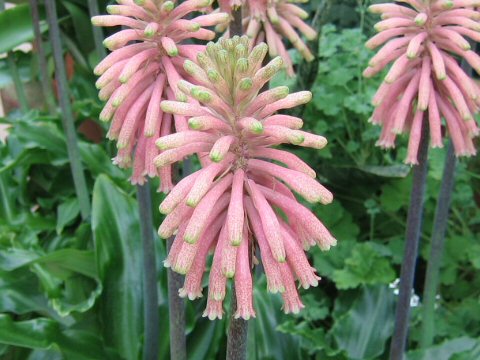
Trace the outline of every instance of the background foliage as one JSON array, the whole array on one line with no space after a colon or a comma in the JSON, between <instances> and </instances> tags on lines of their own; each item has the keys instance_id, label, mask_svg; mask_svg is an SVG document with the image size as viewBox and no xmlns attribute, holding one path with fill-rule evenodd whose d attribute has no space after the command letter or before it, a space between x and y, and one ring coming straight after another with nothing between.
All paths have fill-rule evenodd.
<instances>
[{"instance_id":1,"label":"background foliage","mask_svg":"<svg viewBox=\"0 0 480 360\"><path fill-rule=\"evenodd\" d=\"M83 0L65 0L57 2L70 79L70 87L80 140L79 145L93 204L92 218L87 221L81 220L69 167L64 134L58 117L45 115L32 100L32 110L24 115L13 109L0 123L9 127L7 140L0 144L0 359L139 359L142 353L143 305L140 231L135 190L127 181L128 174L111 165L112 145L104 140L105 128L97 119L102 105L97 98L92 69L96 61L88 12ZM320 175L321 181L334 192L336 200L331 206L312 208L340 241L328 254L315 249L310 255L323 280L318 288L306 291L303 297L307 308L297 316L282 315L280 298L266 293L264 275L256 270L255 304L258 318L250 322L249 359L385 359L392 332L396 289L403 249L403 237L411 178L410 169L402 163L406 151L403 142L395 151L383 152L374 146L380 130L367 122L372 110L369 101L380 79L362 80L361 73L371 55L363 46L375 19L366 13L367 2L359 0L338 1L312 0L306 8L320 34L318 42L310 44L318 55L314 63L306 64L298 60L298 77L291 79L279 75L274 81L299 89L312 89L314 100L300 111L307 128L327 137L330 143L325 151L297 151ZM436 345L428 349L409 351L408 359L463 360L480 358L480 278L476 275L480 267L480 160L460 160L441 275L441 285L437 308ZM410 348L415 349L418 343L425 261L429 247L432 220L442 172L445 150L430 150L430 157L425 217L414 295ZM211 322L201 317L206 302L187 302L188 353L190 359L223 359L226 345L226 321ZM0 15L0 53L33 38L28 4L24 4ZM165 258L165 243L157 239L157 252L161 359L168 358L169 351L166 273L161 261ZM14 55L31 99L39 98L36 54L15 51ZM0 59L0 84L4 99L12 99L11 79L4 59ZM152 189L155 205L162 198ZM155 210L155 225L163 220ZM48 47L50 73L54 68Z\"/></svg>"}]
</instances>

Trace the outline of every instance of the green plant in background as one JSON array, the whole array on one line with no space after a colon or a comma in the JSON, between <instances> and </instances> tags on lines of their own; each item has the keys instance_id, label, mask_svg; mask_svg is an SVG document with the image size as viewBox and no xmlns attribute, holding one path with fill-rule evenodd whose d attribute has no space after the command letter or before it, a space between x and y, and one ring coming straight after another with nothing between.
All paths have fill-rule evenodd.
<instances>
[{"instance_id":1,"label":"green plant in background","mask_svg":"<svg viewBox=\"0 0 480 360\"><path fill-rule=\"evenodd\" d=\"M66 1L59 4L62 30L67 57L74 53L74 69L69 80L76 127L81 130L79 148L92 201L92 224L81 220L69 171L65 140L59 118L33 110L24 115L12 110L0 123L11 126L6 143L0 146L0 359L106 359L135 358L142 353L142 317L116 316L143 303L140 275L136 287L128 287L130 297L119 297L117 293L135 274L138 264L125 259L138 259L138 253L131 251L130 243L140 238L135 191L127 182L128 175L111 165L114 152L106 142L94 143L89 128L101 109L90 72L95 62L92 39L75 27L72 17L62 7ZM294 88L305 88L303 82L313 81L312 92L317 95L302 113L306 127L331 139L330 145L316 157L291 148L323 176L321 181L334 192L337 200L329 207L312 207L340 242L327 254L312 252L311 258L323 279L321 288L302 294L307 310L292 318L281 315L281 299L264 293L263 275L255 274L255 282L260 283L253 300L260 316L251 322L248 340L248 359L385 359L392 330L393 307L402 254L404 221L411 180L409 168L401 164L407 149L401 143L394 152L386 153L373 147L380 130L366 123L372 108L368 103L379 80L361 80L359 71L365 67L371 54L363 46L372 17L365 13L365 27L361 30L357 1L336 1L329 15L321 14L328 25L316 28L321 35L318 43L308 45L316 50L317 60L310 68L294 52L290 52L301 74L290 81ZM425 349L417 349L421 338L422 304L422 280L415 284L415 293L420 298L412 312L410 349L406 359L465 360L478 359L480 352L479 282L480 254L478 235L480 231L479 159L459 161L440 277L441 296L436 299L435 345ZM221 359L225 351L227 325L223 321L212 323L200 317L205 301L186 305L187 345L191 359ZM417 270L421 279L429 252L430 231L444 164L445 150L431 150L425 208L425 223ZM28 91L38 75L35 54L15 52L20 73ZM158 263L160 320L167 315L166 272ZM0 88L11 82L4 60L0 60ZM169 357L169 337L161 336L159 359ZM126 343L120 331L113 333L106 322L110 319L131 336ZM71 1L84 19L88 18L86 4L82 1ZM311 1L307 8L312 19L323 1ZM165 250L157 240L157 259L165 258ZM160 321L161 334L169 334L168 323ZM108 242L99 242L103 233L112 234ZM50 49L46 47L51 72L53 68ZM0 45L5 43L3 29L0 33ZM154 194L154 203L160 203L161 198ZM160 224L162 218L156 214L155 223ZM86 52L70 49L88 47ZM127 234L124 225L126 220L130 225Z\"/></svg>"}]
</instances>

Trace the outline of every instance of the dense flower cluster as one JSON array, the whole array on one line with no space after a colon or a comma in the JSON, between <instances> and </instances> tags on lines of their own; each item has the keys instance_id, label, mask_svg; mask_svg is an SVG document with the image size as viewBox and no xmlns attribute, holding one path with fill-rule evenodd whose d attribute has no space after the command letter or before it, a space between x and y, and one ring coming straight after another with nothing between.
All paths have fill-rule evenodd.
<instances>
[{"instance_id":1,"label":"dense flower cluster","mask_svg":"<svg viewBox=\"0 0 480 360\"><path fill-rule=\"evenodd\" d=\"M308 13L294 3L304 3L307 1L301 0L219 0L221 11L230 12L235 6L242 6L244 21L244 33L253 40L253 44L258 44L266 40L269 48L269 53L272 58L279 55L284 59L288 74L293 75L294 73L292 61L285 46L282 41L282 36L289 40L304 58L308 61L312 61L314 57L306 45L297 32L297 30L304 35L307 40L314 40L317 36L317 32L303 21L308 17Z\"/></svg>"},{"instance_id":2,"label":"dense flower cluster","mask_svg":"<svg viewBox=\"0 0 480 360\"><path fill-rule=\"evenodd\" d=\"M369 66L363 74L368 77L375 75L392 62L394 62L373 100L376 109L371 119L373 123L383 125L382 133L378 144L384 148L394 147L397 133L410 132L407 163L416 164L423 120L428 117L432 147L442 147L442 126L441 117L445 119L448 131L454 145L457 156L468 156L476 154L472 138L480 134L473 115L478 111L480 100L480 89L458 64L457 57L461 58L473 67L476 71L480 73L480 57L471 49L466 37L476 41L480 41L480 13L473 8L479 1L467 0L434 0L430 1L410 0L403 0L408 6L393 3L373 5L369 9L374 13L382 14L382 20L374 26L379 33L367 42L367 47L372 49L384 45L371 60Z\"/></svg>"},{"instance_id":3,"label":"dense flower cluster","mask_svg":"<svg viewBox=\"0 0 480 360\"><path fill-rule=\"evenodd\" d=\"M161 99L174 99L187 102L186 96L175 86L185 75L182 66L185 59L194 59L196 55L204 46L183 43L187 39L211 40L216 36L213 31L201 28L207 26L215 26L228 20L228 15L224 13L201 15L188 20L192 12L201 11L212 4L212 0L187 0L176 6L174 1L155 0L117 0L118 5L110 5L106 8L110 15L92 17L92 24L99 26L123 26L122 30L104 40L105 46L112 51L94 70L100 77L95 85L100 89L99 97L107 102L100 116L103 121L113 120L107 137L117 140L118 153L113 162L124 168L131 166L133 154L133 168L132 183L143 183L145 175L160 177L162 190L167 191L172 187L171 176L171 168L165 167L158 172L153 163L153 158L159 154L154 142L159 136L170 134L174 125L177 130L187 129L186 118L162 113L159 106Z\"/></svg>"},{"instance_id":4,"label":"dense flower cluster","mask_svg":"<svg viewBox=\"0 0 480 360\"><path fill-rule=\"evenodd\" d=\"M235 316L247 319L256 315L253 308L251 267L255 264L255 248L259 248L267 279L269 291L282 293L285 313L298 312L303 306L296 289L295 278L305 288L317 285L319 279L303 251L316 244L325 251L337 242L310 210L297 201L292 190L304 197L308 202L328 204L332 201L332 194L315 180L316 172L294 154L271 147L284 143L320 149L328 143L325 138L299 130L303 124L301 118L277 114L278 110L290 108L307 103L311 98L311 93L306 91L289 94L288 87L282 86L261 92L262 87L284 66L280 56L261 66L269 48L263 42L250 50L248 36L222 39L217 44L209 43L204 52L198 54L197 63L187 60L183 66L198 86L183 80L178 83L180 89L198 102L163 101L161 107L164 112L187 117L189 129L161 137L156 143L162 152L155 159L156 166L163 168L197 152L203 160L204 167L180 181L160 205L160 211L167 216L158 230L162 239L177 234L165 264L187 277L179 295L193 299L202 296L202 279L209 250L214 249L213 263L210 272L207 308L204 315L211 319L222 318L227 279L234 278L238 310Z\"/></svg>"}]
</instances>

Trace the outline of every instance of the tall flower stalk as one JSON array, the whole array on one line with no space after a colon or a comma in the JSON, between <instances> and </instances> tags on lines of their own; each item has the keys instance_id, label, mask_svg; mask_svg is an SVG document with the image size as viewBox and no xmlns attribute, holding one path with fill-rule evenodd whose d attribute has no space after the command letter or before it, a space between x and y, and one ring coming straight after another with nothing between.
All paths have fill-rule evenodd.
<instances>
[{"instance_id":1,"label":"tall flower stalk","mask_svg":"<svg viewBox=\"0 0 480 360\"><path fill-rule=\"evenodd\" d=\"M38 0L29 0L30 8L32 15L32 21L34 36L34 48L37 54L39 72L41 85L44 99L50 115L54 116L56 113L56 105L51 82L51 79L48 72L47 62L40 25L40 17Z\"/></svg>"},{"instance_id":2,"label":"tall flower stalk","mask_svg":"<svg viewBox=\"0 0 480 360\"><path fill-rule=\"evenodd\" d=\"M227 337L226 359L231 360L246 360L248 337L249 321L241 318L236 318L235 316L238 306L235 295L231 296L230 315ZM237 5L231 12L232 20L229 25L229 32L230 36L242 36L243 32L243 15L242 17L243 7ZM232 283L232 292L235 293L235 285Z\"/></svg>"},{"instance_id":3,"label":"tall flower stalk","mask_svg":"<svg viewBox=\"0 0 480 360\"><path fill-rule=\"evenodd\" d=\"M332 194L315 180L316 172L295 155L272 147L284 143L320 149L326 145L326 139L300 130L303 124L301 119L291 116L276 114L277 111L305 104L311 99L311 93L306 91L290 94L287 87L281 86L263 92L259 91L284 65L279 56L262 67L262 62L268 51L267 45L262 43L250 50L249 38L236 36L231 39L221 39L217 44L209 43L205 52L197 54L197 63L187 60L184 65L185 70L195 79L197 86L185 80L178 83L179 89L190 96L195 102L162 101L161 107L164 112L188 117L189 130L162 137L156 143L162 153L154 159L160 169L198 152L205 167L181 180L160 205L160 211L167 215L159 229L159 235L165 239L176 233L175 240L164 265L187 276L179 295L193 300L202 296L202 280L209 250L214 249L213 263L210 271L207 305L204 315L210 319L222 318L227 279L234 279L237 307L235 317L247 320L254 316L252 269L254 262L254 250L259 247L270 293L280 292L284 301L283 310L287 313L296 313L304 308L295 286L295 278L305 288L318 285L319 279L303 251L316 244L325 251L337 242L310 210L298 202L292 190L304 197L308 202L328 204L333 200ZM284 163L285 167L270 161Z\"/></svg>"},{"instance_id":4,"label":"tall flower stalk","mask_svg":"<svg viewBox=\"0 0 480 360\"><path fill-rule=\"evenodd\" d=\"M89 218L91 210L90 199L82 164L81 162L74 122L73 112L69 96L67 79L62 47L55 1L51 0L47 0L46 5L47 17L49 28L49 32L53 53L55 65L55 75L58 87L59 98L60 106L62 111L61 118L66 137L67 150L69 158L71 171L76 193L78 198L81 215L84 220Z\"/></svg>"},{"instance_id":5,"label":"tall flower stalk","mask_svg":"<svg viewBox=\"0 0 480 360\"><path fill-rule=\"evenodd\" d=\"M372 49L383 46L372 59L364 73L367 77L374 76L392 63L382 85L374 96L373 103L376 108L370 121L383 127L378 145L385 148L394 147L397 134L409 133L409 141L406 162L415 166L411 201L408 217L404 260L402 265L399 300L397 307L396 320L390 355L392 359L402 359L407 339L409 310L420 233L427 165L427 144L429 135L432 147L442 147L445 134L450 136L457 156L470 156L476 153L472 139L480 133L474 118L480 104L480 88L459 66L458 58L462 58L478 72L480 68L480 58L471 48L465 37L475 41L480 40L478 21L480 14L472 8L477 2L466 0L435 0L429 1L403 0L408 6L393 3L372 5L369 10L382 15L382 20L374 26L379 33L367 42L367 47ZM447 131L443 131L444 125L444 118Z\"/></svg>"},{"instance_id":6,"label":"tall flower stalk","mask_svg":"<svg viewBox=\"0 0 480 360\"><path fill-rule=\"evenodd\" d=\"M448 219L451 197L453 191L456 160L452 143L449 143L447 151L441 185L435 213L435 217L432 229L431 248L425 277L423 297L422 314L422 327L420 344L423 349L433 344L435 326L434 325L435 308L436 296L439 282L440 268L443 252L446 231L448 223Z\"/></svg>"},{"instance_id":7,"label":"tall flower stalk","mask_svg":"<svg viewBox=\"0 0 480 360\"><path fill-rule=\"evenodd\" d=\"M424 285L422 313L422 327L420 343L422 348L430 347L433 344L435 331L435 310L436 300L440 277L440 269L443 253L451 200L455 182L455 173L457 161L452 142L450 142L447 149L439 195L437 202L432 230L431 241L431 247L426 270ZM473 69L464 60L461 66L470 77ZM477 46L473 46L474 52Z\"/></svg>"}]
</instances>

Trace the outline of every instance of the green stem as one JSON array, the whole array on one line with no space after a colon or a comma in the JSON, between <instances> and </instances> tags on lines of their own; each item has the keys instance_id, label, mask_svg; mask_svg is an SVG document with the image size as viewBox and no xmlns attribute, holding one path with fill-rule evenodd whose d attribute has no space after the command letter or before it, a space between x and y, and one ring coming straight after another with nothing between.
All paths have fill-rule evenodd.
<instances>
[{"instance_id":1,"label":"green stem","mask_svg":"<svg viewBox=\"0 0 480 360\"><path fill-rule=\"evenodd\" d=\"M18 70L18 68L13 57L13 53L9 52L7 55L7 62L9 69L14 85L17 96L18 102L19 100L20 109L23 113L27 112L29 108L23 85Z\"/></svg>"},{"instance_id":2,"label":"green stem","mask_svg":"<svg viewBox=\"0 0 480 360\"><path fill-rule=\"evenodd\" d=\"M32 16L33 27L35 38L34 40L35 48L37 52L38 62L40 73L40 80L42 88L43 93L49 113L52 115L56 114L56 109L55 100L52 89L49 75L48 74L48 70L46 57L43 45L42 36L40 26L40 21L38 1L36 0L30 0L30 5Z\"/></svg>"},{"instance_id":3,"label":"green stem","mask_svg":"<svg viewBox=\"0 0 480 360\"><path fill-rule=\"evenodd\" d=\"M407 342L409 318L410 312L410 304L414 282L415 268L418 252L418 247L421 234L422 217L424 206L424 196L426 184L428 165L428 122L424 121L418 157L419 164L413 167L413 176L412 189L407 219L406 236L405 248L401 270L398 301L396 309L395 325L390 350L390 360L400 360L404 359L404 353Z\"/></svg>"},{"instance_id":4,"label":"green stem","mask_svg":"<svg viewBox=\"0 0 480 360\"><path fill-rule=\"evenodd\" d=\"M53 51L55 66L55 75L57 82L61 111L63 116L61 116L63 127L66 134L67 147L74 184L80 207L81 215L84 220L90 217L90 200L79 152L74 122L74 118L69 96L69 91L61 41L56 8L55 0L46 0L47 20L48 18L50 37Z\"/></svg>"},{"instance_id":5,"label":"green stem","mask_svg":"<svg viewBox=\"0 0 480 360\"><path fill-rule=\"evenodd\" d=\"M421 347L425 348L433 345L434 333L435 301L438 288L440 269L444 245L449 213L451 197L453 191L456 162L453 145L450 141L446 156L444 169L439 198L437 204L432 232L431 250L427 267L423 297L423 314L422 319L423 319L421 335Z\"/></svg>"},{"instance_id":6,"label":"green stem","mask_svg":"<svg viewBox=\"0 0 480 360\"><path fill-rule=\"evenodd\" d=\"M102 59L107 55L107 53L103 45L104 36L102 28L98 26L93 26L93 36L94 38L95 48L100 61ZM88 0L89 13L91 17L99 15L99 9L97 0Z\"/></svg>"},{"instance_id":7,"label":"green stem","mask_svg":"<svg viewBox=\"0 0 480 360\"><path fill-rule=\"evenodd\" d=\"M232 294L230 322L227 340L227 349L226 360L246 360L248 327L248 321L241 319L235 319L234 316L237 306L234 283L232 289ZM240 6L232 12L233 20L230 25L230 37L243 35L242 22L242 8Z\"/></svg>"},{"instance_id":8,"label":"green stem","mask_svg":"<svg viewBox=\"0 0 480 360\"><path fill-rule=\"evenodd\" d=\"M169 308L170 330L170 355L171 360L187 360L185 318L185 307L184 300L178 295L180 289L183 285L183 276L174 272L171 268L167 268L167 273ZM191 159L187 158L183 163L183 167L182 176L185 177L192 173L192 164ZM167 240L167 253L169 252L174 240L175 236L173 236Z\"/></svg>"},{"instance_id":9,"label":"green stem","mask_svg":"<svg viewBox=\"0 0 480 360\"><path fill-rule=\"evenodd\" d=\"M172 271L169 267L167 273L169 300L170 337L170 360L187 360L185 328L185 307L184 300L178 296L178 292L183 283L183 276ZM169 252L173 243L175 236L173 236L167 240L167 252Z\"/></svg>"},{"instance_id":10,"label":"green stem","mask_svg":"<svg viewBox=\"0 0 480 360\"><path fill-rule=\"evenodd\" d=\"M148 181L146 184L137 186L137 195L139 207L140 219L142 234L144 277L144 343L143 360L149 360L158 359L159 347L159 319L158 306L157 283L157 273L153 229L152 206L150 188Z\"/></svg>"}]
</instances>

